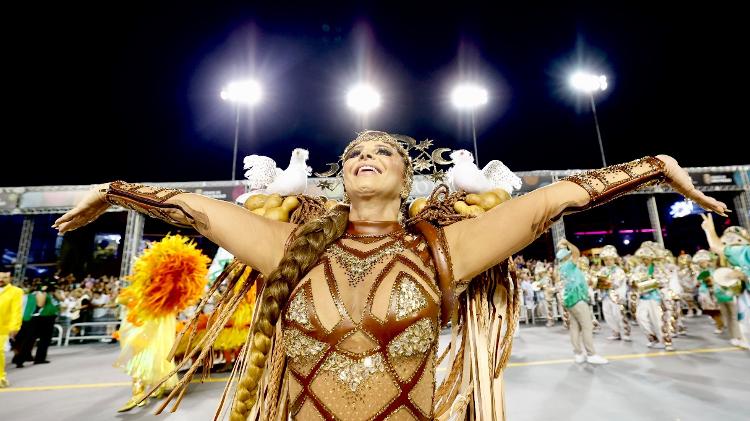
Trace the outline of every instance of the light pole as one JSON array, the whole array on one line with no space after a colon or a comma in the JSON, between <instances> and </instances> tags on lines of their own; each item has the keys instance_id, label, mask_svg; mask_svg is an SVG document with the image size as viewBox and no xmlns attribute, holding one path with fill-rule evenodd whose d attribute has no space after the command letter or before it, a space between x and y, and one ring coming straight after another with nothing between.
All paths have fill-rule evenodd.
<instances>
[{"instance_id":1,"label":"light pole","mask_svg":"<svg viewBox=\"0 0 750 421\"><path fill-rule=\"evenodd\" d=\"M455 107L460 110L468 110L470 113L474 151L475 164L479 165L479 160L476 133L476 118L475 114L478 107L488 102L488 94L486 89L474 84L460 84L454 88L451 94L451 100Z\"/></svg>"},{"instance_id":2,"label":"light pole","mask_svg":"<svg viewBox=\"0 0 750 421\"><path fill-rule=\"evenodd\" d=\"M595 104L594 95L596 92L600 92L606 90L608 86L606 75L596 75L584 72L575 72L570 78L570 84L573 89L588 96L594 118L597 137L599 144L602 161L604 167L607 167L603 146L602 138Z\"/></svg>"},{"instance_id":3,"label":"light pole","mask_svg":"<svg viewBox=\"0 0 750 421\"><path fill-rule=\"evenodd\" d=\"M367 84L361 83L354 86L348 91L346 99L348 107L350 108L359 115L359 124L360 130L365 129L366 121L366 116L381 105L381 96L375 88Z\"/></svg>"},{"instance_id":4,"label":"light pole","mask_svg":"<svg viewBox=\"0 0 750 421\"><path fill-rule=\"evenodd\" d=\"M235 103L235 130L232 165L232 181L236 180L236 168L238 148L239 129L240 117L240 109L241 105L254 106L262 99L262 91L258 82L254 80L244 80L230 83L221 91L220 95L223 100Z\"/></svg>"}]
</instances>

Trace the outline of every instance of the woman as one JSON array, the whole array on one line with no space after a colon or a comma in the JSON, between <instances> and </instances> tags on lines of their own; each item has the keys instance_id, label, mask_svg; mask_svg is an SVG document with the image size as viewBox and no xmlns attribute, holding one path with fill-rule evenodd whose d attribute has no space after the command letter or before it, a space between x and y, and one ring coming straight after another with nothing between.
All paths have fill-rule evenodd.
<instances>
[{"instance_id":1,"label":"woman","mask_svg":"<svg viewBox=\"0 0 750 421\"><path fill-rule=\"evenodd\" d=\"M277 409L283 419L287 410L295 418L383 419L402 415L422 419L443 419L455 412L485 419L503 419L501 386L472 412L465 410L473 399L462 392L440 390L434 394L434 368L439 324L446 325L455 305L455 292L467 288L472 277L508 258L538 237L563 213L587 209L649 183L667 180L674 188L705 207L723 215L727 206L695 190L686 172L669 156L650 157L620 166L578 175L506 202L476 218L463 220L441 228L405 229L399 222L411 185L412 169L408 154L390 134L370 130L359 135L344 151L342 173L349 206L339 206L321 217L303 225L271 221L232 204L180 191L115 182L95 188L78 206L57 220L54 226L64 233L93 221L114 203L178 225L189 225L265 276L265 285L254 320L248 360L236 393L231 418L237 420ZM260 392L276 377L263 375L275 335L283 335L289 369L284 372L286 392L278 404L267 400L255 407L256 400L268 398ZM501 382L499 372L493 381Z\"/></svg>"}]
</instances>

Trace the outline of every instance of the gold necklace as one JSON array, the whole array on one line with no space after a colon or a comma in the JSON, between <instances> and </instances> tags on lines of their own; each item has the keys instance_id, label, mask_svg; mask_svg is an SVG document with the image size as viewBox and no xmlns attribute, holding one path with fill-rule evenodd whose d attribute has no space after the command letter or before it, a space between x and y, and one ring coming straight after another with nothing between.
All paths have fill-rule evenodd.
<instances>
[{"instance_id":1,"label":"gold necklace","mask_svg":"<svg viewBox=\"0 0 750 421\"><path fill-rule=\"evenodd\" d=\"M348 282L351 287L356 287L371 271L377 264L383 261L386 257L395 255L405 251L402 242L397 240L392 243L366 256L360 256L353 253L335 242L329 249L328 253L335 258L339 265L346 271L348 278Z\"/></svg>"}]
</instances>

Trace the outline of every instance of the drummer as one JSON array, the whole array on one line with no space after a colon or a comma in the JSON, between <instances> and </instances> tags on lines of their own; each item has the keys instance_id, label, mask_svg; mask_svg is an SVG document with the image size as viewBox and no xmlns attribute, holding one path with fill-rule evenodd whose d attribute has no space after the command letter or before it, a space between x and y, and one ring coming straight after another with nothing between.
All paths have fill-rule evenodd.
<instances>
[{"instance_id":1,"label":"drummer","mask_svg":"<svg viewBox=\"0 0 750 421\"><path fill-rule=\"evenodd\" d=\"M669 315L665 307L660 289L666 282L666 275L653 263L656 256L651 246L646 242L636 251L635 255L640 261L631 274L631 287L636 289L639 294L638 302L636 308L636 318L649 342L647 347L659 349L663 348L669 351L673 351L669 321Z\"/></svg>"},{"instance_id":2,"label":"drummer","mask_svg":"<svg viewBox=\"0 0 750 421\"><path fill-rule=\"evenodd\" d=\"M596 275L596 288L599 290L602 297L602 308L604 317L607 324L614 333L606 339L630 341L630 326L625 315L625 301L627 297L627 278L623 269L616 264L616 260L619 256L616 248L611 245L607 245L602 248L599 256L602 260L604 265L598 271Z\"/></svg>"},{"instance_id":3,"label":"drummer","mask_svg":"<svg viewBox=\"0 0 750 421\"><path fill-rule=\"evenodd\" d=\"M717 304L713 286L713 280L712 276L715 269L714 260L714 255L710 251L701 249L696 252L693 258L693 262L697 265L696 272L696 281L699 286L698 291L698 301L703 313L712 318L715 325L714 333L718 335L722 333L725 325Z\"/></svg>"},{"instance_id":4,"label":"drummer","mask_svg":"<svg viewBox=\"0 0 750 421\"><path fill-rule=\"evenodd\" d=\"M712 217L703 215L703 221L701 225L704 230L710 247L713 252L725 258L729 264L737 268L719 268L714 273L714 293L723 318L729 329L730 343L735 346L750 349L747 341L743 336L739 323L737 298L744 298L743 294L750 270L750 237L747 230L738 226L728 227L720 238L717 236Z\"/></svg>"}]
</instances>

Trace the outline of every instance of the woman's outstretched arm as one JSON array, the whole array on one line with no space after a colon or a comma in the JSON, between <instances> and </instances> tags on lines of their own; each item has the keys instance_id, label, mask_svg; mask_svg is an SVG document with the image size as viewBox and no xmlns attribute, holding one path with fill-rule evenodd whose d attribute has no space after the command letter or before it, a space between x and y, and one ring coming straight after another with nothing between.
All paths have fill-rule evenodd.
<instances>
[{"instance_id":1,"label":"woman's outstretched arm","mask_svg":"<svg viewBox=\"0 0 750 421\"><path fill-rule=\"evenodd\" d=\"M548 229L555 219L564 214L585 210L600 205L634 190L665 181L675 190L708 210L724 215L727 209L725 204L705 195L694 187L689 175L669 156L661 155L657 157L648 157L627 163L582 173L508 201L477 217L455 223L445 228L445 235L451 255L455 280L468 280L528 245Z\"/></svg>"},{"instance_id":2,"label":"woman's outstretched arm","mask_svg":"<svg viewBox=\"0 0 750 421\"><path fill-rule=\"evenodd\" d=\"M174 225L193 228L209 239L227 250L240 260L267 275L277 266L283 255L286 241L296 226L295 224L281 222L262 217L234 204L175 189L169 189L117 181L96 187L73 209L54 222L53 226L63 233L73 230L89 223L97 218L112 205L117 205L164 221Z\"/></svg>"}]
</instances>

